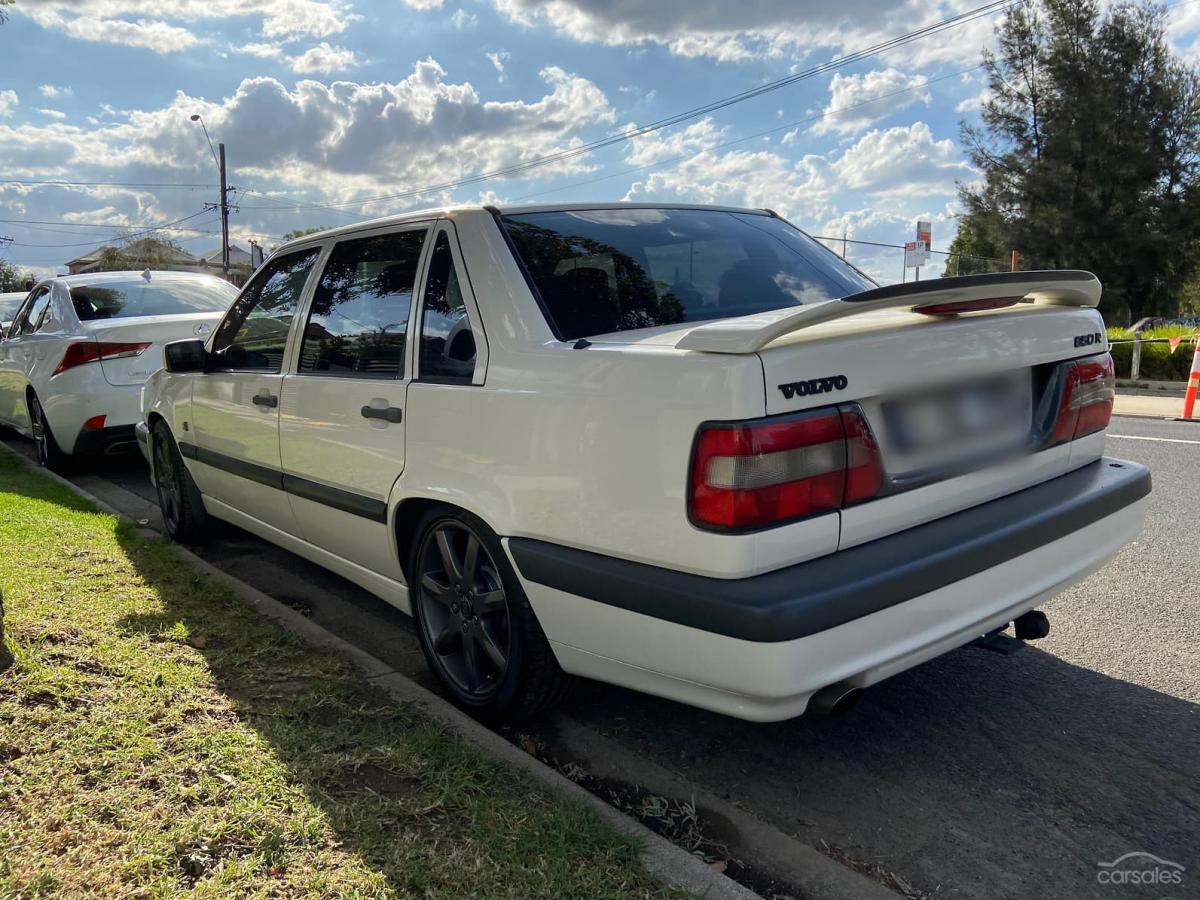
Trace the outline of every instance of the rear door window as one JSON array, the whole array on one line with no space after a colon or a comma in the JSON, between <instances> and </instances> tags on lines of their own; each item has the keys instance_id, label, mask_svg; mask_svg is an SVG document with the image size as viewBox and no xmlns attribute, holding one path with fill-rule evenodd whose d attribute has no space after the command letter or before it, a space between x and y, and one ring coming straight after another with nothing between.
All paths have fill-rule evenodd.
<instances>
[{"instance_id":1,"label":"rear door window","mask_svg":"<svg viewBox=\"0 0 1200 900\"><path fill-rule=\"evenodd\" d=\"M446 232L438 234L430 262L422 310L419 373L421 379L444 382L471 383L475 372L477 345L463 296L462 285Z\"/></svg>"},{"instance_id":2,"label":"rear door window","mask_svg":"<svg viewBox=\"0 0 1200 900\"><path fill-rule=\"evenodd\" d=\"M20 319L14 326L14 335L20 335L36 333L41 327L46 317L51 298L49 287L42 287L31 296Z\"/></svg>"},{"instance_id":3,"label":"rear door window","mask_svg":"<svg viewBox=\"0 0 1200 900\"><path fill-rule=\"evenodd\" d=\"M304 333L298 368L298 373L367 378L399 378L403 373L407 327L418 266L427 229L423 228L339 242L333 249L317 287Z\"/></svg>"}]
</instances>

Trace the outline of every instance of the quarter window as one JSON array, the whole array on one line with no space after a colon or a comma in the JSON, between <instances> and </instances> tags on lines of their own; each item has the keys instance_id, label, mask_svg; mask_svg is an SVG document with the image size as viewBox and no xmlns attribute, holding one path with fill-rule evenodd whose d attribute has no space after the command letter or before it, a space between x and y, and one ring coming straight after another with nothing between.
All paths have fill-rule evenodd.
<instances>
[{"instance_id":1,"label":"quarter window","mask_svg":"<svg viewBox=\"0 0 1200 900\"><path fill-rule=\"evenodd\" d=\"M442 231L437 238L426 283L421 328L420 359L420 375L423 379L464 383L472 383L476 359L476 343L464 303L461 285L446 233Z\"/></svg>"},{"instance_id":2,"label":"quarter window","mask_svg":"<svg viewBox=\"0 0 1200 900\"><path fill-rule=\"evenodd\" d=\"M213 341L212 354L215 368L276 373L281 371L290 326L299 304L306 280L318 253L317 247L292 253L269 262L235 302L219 327Z\"/></svg>"},{"instance_id":3,"label":"quarter window","mask_svg":"<svg viewBox=\"0 0 1200 900\"><path fill-rule=\"evenodd\" d=\"M406 335L416 274L426 230L413 230L339 242L334 248L316 290L305 329L298 368L300 373L367 378L398 378L403 371Z\"/></svg>"},{"instance_id":4,"label":"quarter window","mask_svg":"<svg viewBox=\"0 0 1200 900\"><path fill-rule=\"evenodd\" d=\"M31 334L36 332L43 326L50 304L51 296L49 288L43 287L40 292L31 297L24 315L22 319L14 329L14 334Z\"/></svg>"}]
</instances>

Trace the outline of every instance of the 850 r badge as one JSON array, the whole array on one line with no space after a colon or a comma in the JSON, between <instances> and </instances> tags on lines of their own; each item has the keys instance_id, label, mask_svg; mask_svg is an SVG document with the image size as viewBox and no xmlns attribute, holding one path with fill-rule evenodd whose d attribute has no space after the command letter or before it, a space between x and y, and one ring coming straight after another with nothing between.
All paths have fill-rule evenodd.
<instances>
[{"instance_id":1,"label":"850 r badge","mask_svg":"<svg viewBox=\"0 0 1200 900\"><path fill-rule=\"evenodd\" d=\"M825 393L835 390L845 390L848 385L848 377L839 374L802 381L777 385L785 398L789 400L796 396L804 396Z\"/></svg>"}]
</instances>

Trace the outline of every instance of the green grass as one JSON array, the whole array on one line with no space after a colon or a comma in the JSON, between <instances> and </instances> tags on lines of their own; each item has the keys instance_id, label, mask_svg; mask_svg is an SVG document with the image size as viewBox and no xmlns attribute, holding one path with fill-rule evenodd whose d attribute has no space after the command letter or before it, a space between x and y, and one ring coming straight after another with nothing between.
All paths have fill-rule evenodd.
<instances>
[{"instance_id":1,"label":"green grass","mask_svg":"<svg viewBox=\"0 0 1200 900\"><path fill-rule=\"evenodd\" d=\"M659 885L637 866L638 847L577 802L561 799L471 748L412 709L395 706L362 682L343 658L313 650L265 621L179 560L172 546L145 538L0 449L0 585L4 586L7 638L17 663L0 676L0 899L55 896L152 897L181 895L255 897L639 897L664 895Z\"/></svg>"},{"instance_id":2,"label":"green grass","mask_svg":"<svg viewBox=\"0 0 1200 900\"><path fill-rule=\"evenodd\" d=\"M1191 339L1200 331L1198 327L1167 326L1142 331L1143 338L1159 338L1180 337L1185 338L1172 354L1168 343L1143 343L1139 378L1147 380L1176 381L1187 381L1195 347ZM1113 344L1111 350L1118 378L1130 378L1133 345L1129 343ZM1133 333L1130 328L1108 328L1109 341L1132 341Z\"/></svg>"}]
</instances>

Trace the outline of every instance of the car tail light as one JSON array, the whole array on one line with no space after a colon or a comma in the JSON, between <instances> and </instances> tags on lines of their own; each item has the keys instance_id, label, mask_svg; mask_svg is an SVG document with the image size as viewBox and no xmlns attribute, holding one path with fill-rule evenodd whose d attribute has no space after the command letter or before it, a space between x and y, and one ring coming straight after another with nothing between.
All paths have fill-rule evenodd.
<instances>
[{"instance_id":1,"label":"car tail light","mask_svg":"<svg viewBox=\"0 0 1200 900\"><path fill-rule=\"evenodd\" d=\"M68 345L62 360L53 372L52 376L81 365L103 359L112 359L137 357L150 346L151 342L93 342L77 342Z\"/></svg>"},{"instance_id":2,"label":"car tail light","mask_svg":"<svg viewBox=\"0 0 1200 900\"><path fill-rule=\"evenodd\" d=\"M967 312L991 310L1015 305L1024 298L1018 296L1012 296L963 301L955 301L943 303L922 305L913 307L913 312L934 316L949 316Z\"/></svg>"},{"instance_id":3,"label":"car tail light","mask_svg":"<svg viewBox=\"0 0 1200 900\"><path fill-rule=\"evenodd\" d=\"M81 430L90 431L103 429L106 421L106 414L102 414L91 417L84 422Z\"/></svg>"},{"instance_id":4,"label":"car tail light","mask_svg":"<svg viewBox=\"0 0 1200 900\"><path fill-rule=\"evenodd\" d=\"M1105 354L1076 361L1070 364L1061 403L1053 432L1053 442L1057 444L1075 439L1102 430L1108 426L1112 412L1115 393L1115 371L1111 354Z\"/></svg>"},{"instance_id":5,"label":"car tail light","mask_svg":"<svg viewBox=\"0 0 1200 900\"><path fill-rule=\"evenodd\" d=\"M862 413L855 407L831 408L780 418L769 418L750 422L702 425L694 445L690 479L689 516L695 525L709 530L728 531L754 530L837 509L877 494L882 484L882 467L877 446Z\"/></svg>"}]
</instances>

